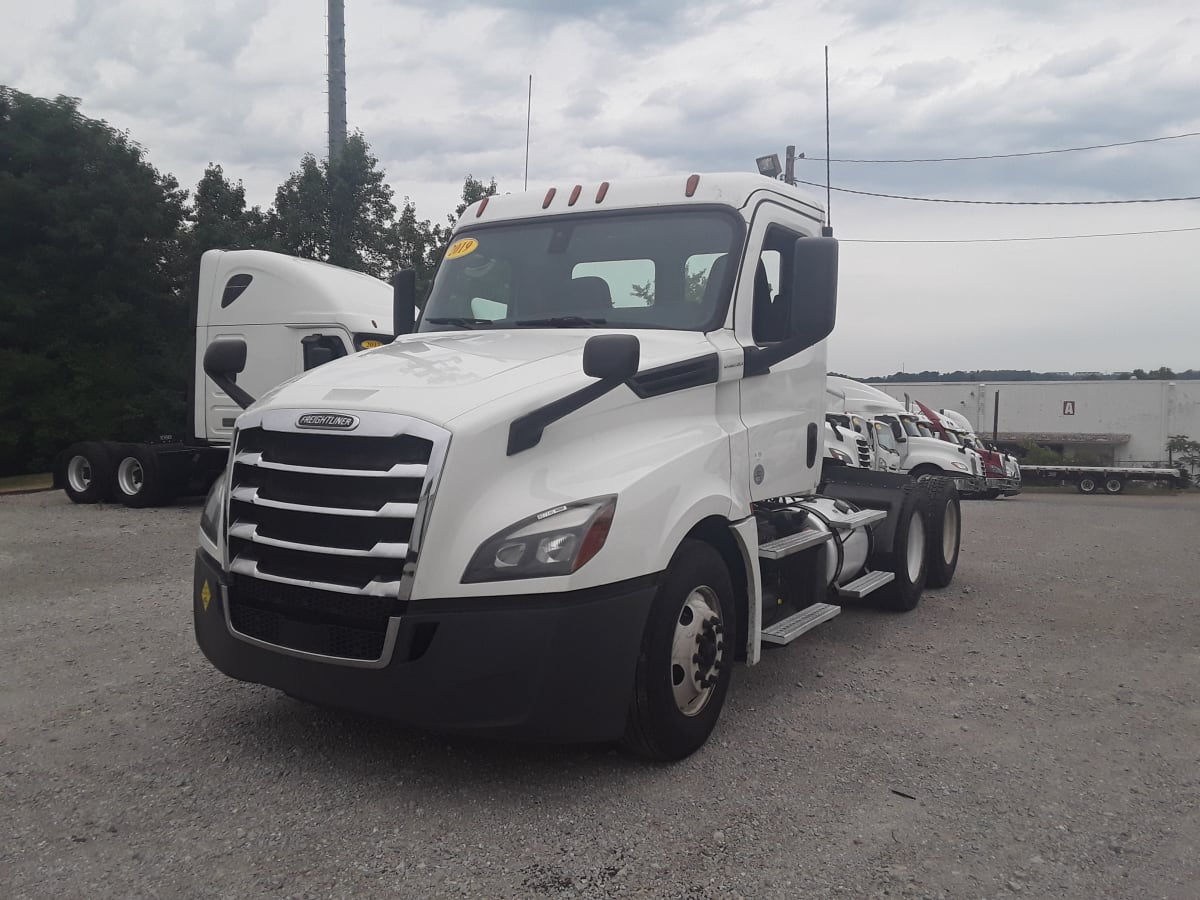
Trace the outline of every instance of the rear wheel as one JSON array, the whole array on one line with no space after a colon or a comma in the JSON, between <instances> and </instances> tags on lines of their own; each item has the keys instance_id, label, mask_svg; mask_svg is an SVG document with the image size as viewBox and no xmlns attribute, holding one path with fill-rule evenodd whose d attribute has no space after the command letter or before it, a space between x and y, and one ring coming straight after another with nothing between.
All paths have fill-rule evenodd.
<instances>
[{"instance_id":1,"label":"rear wheel","mask_svg":"<svg viewBox=\"0 0 1200 900\"><path fill-rule=\"evenodd\" d=\"M657 760L676 760L687 756L703 745L714 728L728 690L738 638L734 594L729 573L722 557L709 543L687 539L675 553L656 595L643 637L623 744L638 755Z\"/></svg>"},{"instance_id":2,"label":"rear wheel","mask_svg":"<svg viewBox=\"0 0 1200 900\"><path fill-rule=\"evenodd\" d=\"M1124 488L1124 482L1121 478L1114 476L1108 476L1104 482L1104 489L1107 494L1118 494L1122 492Z\"/></svg>"},{"instance_id":3,"label":"rear wheel","mask_svg":"<svg viewBox=\"0 0 1200 900\"><path fill-rule=\"evenodd\" d=\"M1098 484L1095 478L1091 476L1084 476L1077 482L1077 488L1080 493L1087 494L1092 494L1096 492L1098 488Z\"/></svg>"},{"instance_id":4,"label":"rear wheel","mask_svg":"<svg viewBox=\"0 0 1200 900\"><path fill-rule=\"evenodd\" d=\"M72 445L63 456L63 467L61 479L66 494L74 503L87 504L101 502L110 498L113 461L108 448L100 442L88 441Z\"/></svg>"},{"instance_id":5,"label":"rear wheel","mask_svg":"<svg viewBox=\"0 0 1200 900\"><path fill-rule=\"evenodd\" d=\"M156 454L148 446L139 444L127 444L120 448L113 475L114 496L127 506L133 508L143 508L161 504L165 499L164 481Z\"/></svg>"},{"instance_id":6,"label":"rear wheel","mask_svg":"<svg viewBox=\"0 0 1200 900\"><path fill-rule=\"evenodd\" d=\"M927 586L935 588L945 587L951 583L956 570L960 552L961 530L961 508L957 488L950 479L937 478L925 481L924 486L929 496L929 514L927 522Z\"/></svg>"},{"instance_id":7,"label":"rear wheel","mask_svg":"<svg viewBox=\"0 0 1200 900\"><path fill-rule=\"evenodd\" d=\"M928 518L928 495L919 484L904 486L904 496L898 511L891 551L878 554L876 568L895 573L895 579L878 592L878 603L881 608L894 611L912 611L918 604L927 580L926 522Z\"/></svg>"}]
</instances>

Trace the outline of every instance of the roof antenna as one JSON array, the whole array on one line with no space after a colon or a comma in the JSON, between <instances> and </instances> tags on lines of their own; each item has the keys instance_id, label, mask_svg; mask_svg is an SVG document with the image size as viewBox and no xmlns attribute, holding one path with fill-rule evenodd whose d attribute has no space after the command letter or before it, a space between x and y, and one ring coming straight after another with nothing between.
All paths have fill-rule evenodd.
<instances>
[{"instance_id":1,"label":"roof antenna","mask_svg":"<svg viewBox=\"0 0 1200 900\"><path fill-rule=\"evenodd\" d=\"M830 164L830 127L829 104L829 80L828 45L825 45L825 97L826 127L826 186L827 192L826 223L822 228L822 237L833 237L831 209Z\"/></svg>"},{"instance_id":2,"label":"roof antenna","mask_svg":"<svg viewBox=\"0 0 1200 900\"><path fill-rule=\"evenodd\" d=\"M529 74L529 81L527 107L527 125L525 163L524 188L526 192L528 188L529 158L531 123L532 80L532 74Z\"/></svg>"}]
</instances>

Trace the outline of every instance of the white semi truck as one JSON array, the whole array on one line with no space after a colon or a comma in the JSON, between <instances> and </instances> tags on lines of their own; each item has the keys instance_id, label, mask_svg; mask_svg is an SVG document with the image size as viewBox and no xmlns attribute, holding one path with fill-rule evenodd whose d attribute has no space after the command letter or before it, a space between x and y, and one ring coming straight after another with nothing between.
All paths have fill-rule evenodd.
<instances>
[{"instance_id":1,"label":"white semi truck","mask_svg":"<svg viewBox=\"0 0 1200 900\"><path fill-rule=\"evenodd\" d=\"M331 363L270 391L238 416L228 467L205 502L194 574L194 625L199 646L216 668L237 679L270 685L304 700L388 716L418 727L555 741L617 741L650 758L678 759L701 747L716 724L737 658L756 664L764 643L784 644L837 614L844 601L868 596L890 610L915 608L930 575L930 544L944 583L959 558L958 500L904 476L823 464L826 342L836 315L837 248L818 203L782 182L738 173L605 183L485 199L464 212L415 331L388 345ZM240 338L210 344L204 368L226 390L247 354ZM411 322L412 279L397 281L396 323Z\"/></svg>"},{"instance_id":2,"label":"white semi truck","mask_svg":"<svg viewBox=\"0 0 1200 900\"><path fill-rule=\"evenodd\" d=\"M963 495L982 494L985 489L982 464L977 453L961 445L952 444L934 437L922 417L910 412L902 402L869 385L839 376L828 376L829 412L834 415L873 422L872 427L885 424L892 432L893 444L885 449L883 458L889 460L884 467L898 466L898 470L915 478L934 476L952 478ZM876 427L876 445L879 434Z\"/></svg>"},{"instance_id":3,"label":"white semi truck","mask_svg":"<svg viewBox=\"0 0 1200 900\"><path fill-rule=\"evenodd\" d=\"M190 436L181 440L172 437L133 443L104 440L81 441L60 454L55 479L74 503L93 503L115 499L135 508L161 504L180 494L204 494L226 465L234 421L242 409L228 393L216 387L202 372L203 355L213 341L238 339L248 347L247 365L232 390L259 394L320 364L392 340L393 287L367 275L316 262L259 250L210 250L202 255L194 327L195 356L189 387Z\"/></svg>"}]
</instances>

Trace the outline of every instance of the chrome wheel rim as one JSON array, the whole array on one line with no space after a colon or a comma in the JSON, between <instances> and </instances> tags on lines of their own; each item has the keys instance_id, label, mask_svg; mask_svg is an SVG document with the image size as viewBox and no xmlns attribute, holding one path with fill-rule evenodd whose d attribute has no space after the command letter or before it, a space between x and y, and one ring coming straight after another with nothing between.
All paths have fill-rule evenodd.
<instances>
[{"instance_id":1,"label":"chrome wheel rim","mask_svg":"<svg viewBox=\"0 0 1200 900\"><path fill-rule=\"evenodd\" d=\"M69 461L67 469L67 480L73 490L78 493L82 493L89 489L93 481L93 471L90 462L86 456L76 455Z\"/></svg>"},{"instance_id":2,"label":"chrome wheel rim","mask_svg":"<svg viewBox=\"0 0 1200 900\"><path fill-rule=\"evenodd\" d=\"M919 514L915 514L910 521L906 557L907 572L910 583L915 583L920 575L925 555L925 531L922 519Z\"/></svg>"},{"instance_id":3,"label":"chrome wheel rim","mask_svg":"<svg viewBox=\"0 0 1200 900\"><path fill-rule=\"evenodd\" d=\"M126 457L120 463L117 473L117 484L122 493L127 496L135 496L140 493L144 485L144 471L142 465L136 458Z\"/></svg>"},{"instance_id":4,"label":"chrome wheel rim","mask_svg":"<svg viewBox=\"0 0 1200 900\"><path fill-rule=\"evenodd\" d=\"M718 680L723 663L723 628L720 617L720 601L714 589L705 584L692 589L680 611L673 636L669 674L675 703L680 712L689 717L698 715L710 700Z\"/></svg>"},{"instance_id":5,"label":"chrome wheel rim","mask_svg":"<svg viewBox=\"0 0 1200 900\"><path fill-rule=\"evenodd\" d=\"M957 549L959 534L959 510L955 503L948 501L945 508L942 542L943 561L948 564L953 561Z\"/></svg>"}]
</instances>

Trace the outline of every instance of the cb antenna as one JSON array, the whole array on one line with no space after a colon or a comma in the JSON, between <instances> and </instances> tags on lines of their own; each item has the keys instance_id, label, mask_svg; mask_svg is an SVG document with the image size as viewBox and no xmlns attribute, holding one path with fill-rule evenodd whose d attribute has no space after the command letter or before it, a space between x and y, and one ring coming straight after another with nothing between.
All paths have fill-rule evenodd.
<instances>
[{"instance_id":1,"label":"cb antenna","mask_svg":"<svg viewBox=\"0 0 1200 900\"><path fill-rule=\"evenodd\" d=\"M527 114L527 125L525 155L525 164L524 191L528 190L529 159L531 124L532 83L532 75L530 73L528 83Z\"/></svg>"},{"instance_id":2,"label":"cb antenna","mask_svg":"<svg viewBox=\"0 0 1200 900\"><path fill-rule=\"evenodd\" d=\"M831 212L830 147L829 78L828 45L825 45L825 97L826 151L826 186L827 190L826 223L822 229L822 235L826 237L832 237L833 233Z\"/></svg>"}]
</instances>

